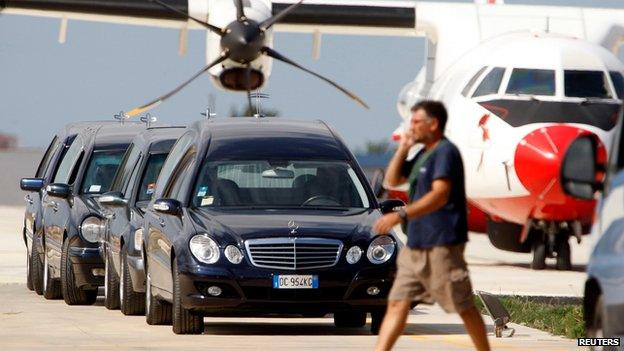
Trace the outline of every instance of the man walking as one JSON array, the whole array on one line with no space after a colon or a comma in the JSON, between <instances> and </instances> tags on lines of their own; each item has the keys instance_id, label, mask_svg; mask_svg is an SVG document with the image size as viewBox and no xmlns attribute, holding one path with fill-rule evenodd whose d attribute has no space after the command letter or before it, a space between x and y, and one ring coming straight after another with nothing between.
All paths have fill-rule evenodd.
<instances>
[{"instance_id":1,"label":"man walking","mask_svg":"<svg viewBox=\"0 0 624 351\"><path fill-rule=\"evenodd\" d=\"M403 136L400 144L388 167L386 174L387 184L393 187L409 181L409 203L401 211L385 215L376 222L373 229L380 234L388 233L395 224L407 223L407 246L400 251L397 260L397 274L388 298L388 308L380 330L376 351L390 350L404 329L409 311L414 301L429 303L437 302L446 312L457 312L461 317L469 334L478 351L489 350L484 322L474 303L471 284L463 253L467 237L467 216L463 165L460 153L456 146L443 136L447 118L447 111L442 103L435 101L423 101L412 107L410 126ZM412 161L405 161L409 150L415 143L421 143L425 146Z\"/></svg>"}]
</instances>

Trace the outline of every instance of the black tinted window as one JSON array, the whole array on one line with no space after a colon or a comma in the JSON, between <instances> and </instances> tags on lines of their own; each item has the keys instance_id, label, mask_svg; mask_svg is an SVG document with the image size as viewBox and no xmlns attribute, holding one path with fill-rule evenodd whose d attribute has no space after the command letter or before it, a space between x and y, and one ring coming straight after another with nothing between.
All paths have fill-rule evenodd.
<instances>
[{"instance_id":1,"label":"black tinted window","mask_svg":"<svg viewBox=\"0 0 624 351\"><path fill-rule=\"evenodd\" d=\"M505 69L500 67L494 67L485 77L481 82L478 87L474 92L473 97L474 97L498 93L499 87L503 77Z\"/></svg>"},{"instance_id":2,"label":"black tinted window","mask_svg":"<svg viewBox=\"0 0 624 351\"><path fill-rule=\"evenodd\" d=\"M609 93L608 84L605 74L601 71L564 70L564 78L565 96L572 97L603 98L611 98L611 94Z\"/></svg>"},{"instance_id":3,"label":"black tinted window","mask_svg":"<svg viewBox=\"0 0 624 351\"><path fill-rule=\"evenodd\" d=\"M81 193L86 194L100 194L109 191L115 174L123 156L124 150L115 150L113 151L104 151L94 152L91 157L89 164L82 182Z\"/></svg>"},{"instance_id":4,"label":"black tinted window","mask_svg":"<svg viewBox=\"0 0 624 351\"><path fill-rule=\"evenodd\" d=\"M613 71L609 72L609 73L614 86L615 90L617 94L617 97L621 99L624 98L624 79L621 73Z\"/></svg>"},{"instance_id":5,"label":"black tinted window","mask_svg":"<svg viewBox=\"0 0 624 351\"><path fill-rule=\"evenodd\" d=\"M533 69L525 69L515 68L512 72L506 93L510 94L541 95L551 96L555 95L555 70Z\"/></svg>"},{"instance_id":6,"label":"black tinted window","mask_svg":"<svg viewBox=\"0 0 624 351\"><path fill-rule=\"evenodd\" d=\"M78 167L78 165L74 166L76 162L81 155L83 147L83 143L79 140L75 140L69 148L65 153L61 162L58 168L53 181L55 183L65 183L69 184L70 177L73 169Z\"/></svg>"},{"instance_id":7,"label":"black tinted window","mask_svg":"<svg viewBox=\"0 0 624 351\"><path fill-rule=\"evenodd\" d=\"M118 169L111 187L111 191L123 191L127 186L128 181L130 177L140 158L140 149L131 144L128 149L125 153L121 162Z\"/></svg>"},{"instance_id":8,"label":"black tinted window","mask_svg":"<svg viewBox=\"0 0 624 351\"><path fill-rule=\"evenodd\" d=\"M156 154L150 155L138 190L137 197L137 201L147 201L151 199L151 197L155 190L156 185L156 181L161 171L163 165L167 157L166 153L161 154Z\"/></svg>"},{"instance_id":9,"label":"black tinted window","mask_svg":"<svg viewBox=\"0 0 624 351\"><path fill-rule=\"evenodd\" d=\"M44 177L45 171L48 167L51 157L59 146L60 142L56 136L55 136L49 145L40 163L36 172L36 177Z\"/></svg>"},{"instance_id":10,"label":"black tinted window","mask_svg":"<svg viewBox=\"0 0 624 351\"><path fill-rule=\"evenodd\" d=\"M163 190L171 175L175 169L178 163L192 143L193 137L189 134L185 134L178 140L171 150L163 166L157 182L157 189L156 193L160 196L163 192Z\"/></svg>"},{"instance_id":11,"label":"black tinted window","mask_svg":"<svg viewBox=\"0 0 624 351\"><path fill-rule=\"evenodd\" d=\"M484 66L476 72L470 80L463 89L461 93L463 96L467 96L471 88L487 67L485 66Z\"/></svg>"}]
</instances>

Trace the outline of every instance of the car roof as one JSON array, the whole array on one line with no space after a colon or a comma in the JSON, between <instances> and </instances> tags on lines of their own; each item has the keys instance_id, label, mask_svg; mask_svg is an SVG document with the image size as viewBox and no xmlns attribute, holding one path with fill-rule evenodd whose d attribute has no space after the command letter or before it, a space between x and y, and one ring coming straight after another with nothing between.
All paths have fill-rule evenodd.
<instances>
[{"instance_id":1,"label":"car roof","mask_svg":"<svg viewBox=\"0 0 624 351\"><path fill-rule=\"evenodd\" d=\"M135 146L141 147L143 150L147 146L149 146L149 151L155 153L168 152L173 144L185 130L186 127L182 126L160 126L156 127L150 127L135 136L132 142Z\"/></svg>"},{"instance_id":2,"label":"car roof","mask_svg":"<svg viewBox=\"0 0 624 351\"><path fill-rule=\"evenodd\" d=\"M97 125L95 133L95 139L94 144L95 148L100 149L115 148L118 146L127 146L136 135L146 129L146 124L139 122L125 122L123 123L105 124Z\"/></svg>"},{"instance_id":3,"label":"car roof","mask_svg":"<svg viewBox=\"0 0 624 351\"><path fill-rule=\"evenodd\" d=\"M210 143L208 153L211 157L233 159L250 159L256 157L312 159L350 159L349 155L344 144L336 134L322 121L307 121L270 117L257 118L249 117L214 119L198 121L191 125L189 129L195 129L200 134L202 141Z\"/></svg>"}]
</instances>

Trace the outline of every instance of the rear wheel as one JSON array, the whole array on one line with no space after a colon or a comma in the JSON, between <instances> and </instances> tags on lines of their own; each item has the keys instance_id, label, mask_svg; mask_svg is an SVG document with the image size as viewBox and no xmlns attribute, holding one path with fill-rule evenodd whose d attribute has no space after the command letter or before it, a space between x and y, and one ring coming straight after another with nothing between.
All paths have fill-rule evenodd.
<instances>
[{"instance_id":1,"label":"rear wheel","mask_svg":"<svg viewBox=\"0 0 624 351\"><path fill-rule=\"evenodd\" d=\"M91 290L84 290L76 286L75 281L75 277L72 263L69 257L69 248L70 240L66 239L63 243L61 257L61 280L62 294L65 301L68 305L90 305L94 303L97 297L97 289Z\"/></svg>"},{"instance_id":2,"label":"rear wheel","mask_svg":"<svg viewBox=\"0 0 624 351\"><path fill-rule=\"evenodd\" d=\"M146 269L146 283L145 306L145 312L146 320L147 324L152 325L157 325L170 324L172 311L171 305L166 302L161 301L154 297L152 292L151 277L148 266Z\"/></svg>"},{"instance_id":3,"label":"rear wheel","mask_svg":"<svg viewBox=\"0 0 624 351\"><path fill-rule=\"evenodd\" d=\"M105 257L105 284L104 288L105 296L105 307L110 310L118 309L120 307L119 284L119 278L116 273L112 264L113 264L108 250L106 250Z\"/></svg>"},{"instance_id":4,"label":"rear wheel","mask_svg":"<svg viewBox=\"0 0 624 351\"><path fill-rule=\"evenodd\" d=\"M569 235L562 235L557 242L556 248L557 252L556 261L556 268L559 270L572 270L571 257L571 249L569 241Z\"/></svg>"},{"instance_id":5,"label":"rear wheel","mask_svg":"<svg viewBox=\"0 0 624 351\"><path fill-rule=\"evenodd\" d=\"M533 259L531 264L531 268L535 270L541 270L545 269L546 265L545 261L547 253L547 247L546 243L543 238L544 237L540 235L535 237L532 248L533 254Z\"/></svg>"},{"instance_id":6,"label":"rear wheel","mask_svg":"<svg viewBox=\"0 0 624 351\"><path fill-rule=\"evenodd\" d=\"M195 314L191 311L184 308L181 303L181 290L179 274L176 260L175 259L172 267L173 281L173 330L175 334L201 334L204 330L204 325L203 316Z\"/></svg>"},{"instance_id":7,"label":"rear wheel","mask_svg":"<svg viewBox=\"0 0 624 351\"><path fill-rule=\"evenodd\" d=\"M366 312L354 311L350 311L346 312L338 312L334 313L334 325L339 328L358 328L363 327L366 323L366 316L367 316Z\"/></svg>"},{"instance_id":8,"label":"rear wheel","mask_svg":"<svg viewBox=\"0 0 624 351\"><path fill-rule=\"evenodd\" d=\"M43 283L44 267L40 259L38 249L38 247L33 240L33 245L31 251L31 256L29 261L31 282L35 292L40 295L44 294L43 293Z\"/></svg>"},{"instance_id":9,"label":"rear wheel","mask_svg":"<svg viewBox=\"0 0 624 351\"><path fill-rule=\"evenodd\" d=\"M59 281L51 278L50 270L47 253L44 253L43 276L43 295L45 299L59 299L62 297L61 286Z\"/></svg>"},{"instance_id":10,"label":"rear wheel","mask_svg":"<svg viewBox=\"0 0 624 351\"><path fill-rule=\"evenodd\" d=\"M125 315L139 315L145 313L145 294L133 291L132 283L129 271L129 267L127 261L127 251L122 247L121 252L120 274L119 285L120 307L121 312Z\"/></svg>"}]
</instances>

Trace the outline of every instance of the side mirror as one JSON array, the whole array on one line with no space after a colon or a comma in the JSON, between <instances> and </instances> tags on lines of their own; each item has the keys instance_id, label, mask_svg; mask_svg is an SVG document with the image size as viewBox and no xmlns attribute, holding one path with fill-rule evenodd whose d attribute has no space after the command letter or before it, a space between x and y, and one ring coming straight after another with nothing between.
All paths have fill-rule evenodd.
<instances>
[{"instance_id":1,"label":"side mirror","mask_svg":"<svg viewBox=\"0 0 624 351\"><path fill-rule=\"evenodd\" d=\"M162 198L164 199L158 199L154 202L153 207L154 210L163 214L178 215L181 213L182 208L182 204L178 201L174 199Z\"/></svg>"},{"instance_id":2,"label":"side mirror","mask_svg":"<svg viewBox=\"0 0 624 351\"><path fill-rule=\"evenodd\" d=\"M22 178L20 181L20 186L21 190L27 191L34 192L41 190L44 186L44 179L42 178Z\"/></svg>"},{"instance_id":3,"label":"side mirror","mask_svg":"<svg viewBox=\"0 0 624 351\"><path fill-rule=\"evenodd\" d=\"M69 185L62 183L52 183L54 184L50 184L46 187L46 191L48 195L55 197L63 198L65 199L70 197L71 193L71 188Z\"/></svg>"},{"instance_id":4,"label":"side mirror","mask_svg":"<svg viewBox=\"0 0 624 351\"><path fill-rule=\"evenodd\" d=\"M390 199L384 201L380 203L380 209L383 214L391 213L392 212L397 211L400 207L404 207L405 203L401 200L395 199Z\"/></svg>"},{"instance_id":5,"label":"side mirror","mask_svg":"<svg viewBox=\"0 0 624 351\"><path fill-rule=\"evenodd\" d=\"M604 172L604 165L597 160L599 159L597 141L594 136L586 135L578 138L571 143L564 157L562 165L561 181L564 192L569 195L581 199L589 200L593 199L596 191L601 190L603 185L600 177Z\"/></svg>"},{"instance_id":6,"label":"side mirror","mask_svg":"<svg viewBox=\"0 0 624 351\"><path fill-rule=\"evenodd\" d=\"M123 196L121 192L120 192L114 191L116 192L108 192L97 198L97 200L100 204L109 206L114 207L123 207L127 205L127 200L123 198Z\"/></svg>"}]
</instances>

